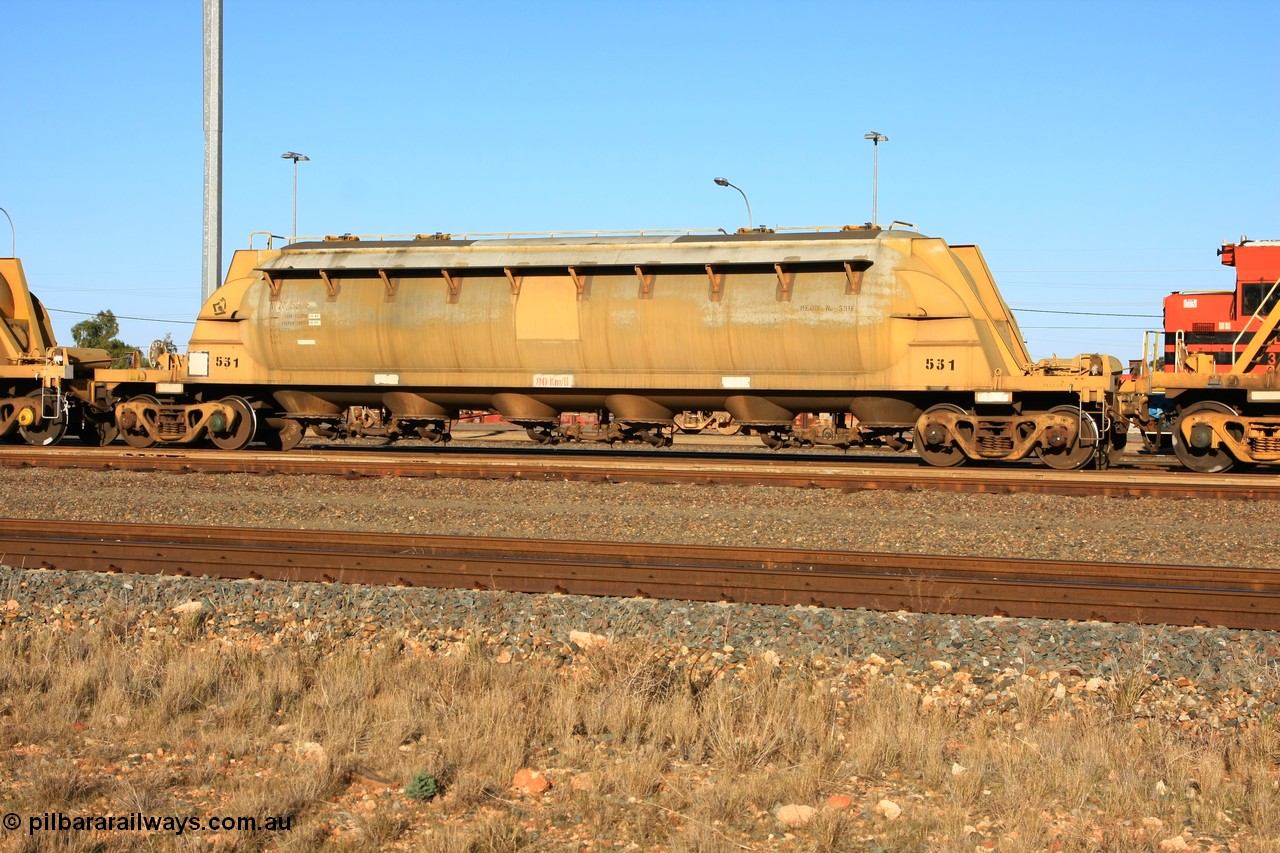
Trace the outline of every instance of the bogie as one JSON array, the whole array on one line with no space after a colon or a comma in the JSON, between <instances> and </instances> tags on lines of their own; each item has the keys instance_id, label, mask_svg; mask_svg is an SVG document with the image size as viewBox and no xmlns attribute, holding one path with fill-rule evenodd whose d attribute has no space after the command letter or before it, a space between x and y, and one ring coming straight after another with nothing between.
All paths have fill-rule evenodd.
<instances>
[{"instance_id":1,"label":"bogie","mask_svg":"<svg viewBox=\"0 0 1280 853\"><path fill-rule=\"evenodd\" d=\"M1218 401L1201 401L1184 408L1176 418L1173 431L1173 446L1178 459L1189 469L1203 473L1225 473L1235 466L1236 460L1224 445L1224 438L1238 426L1235 420L1239 415L1232 407Z\"/></svg>"}]
</instances>

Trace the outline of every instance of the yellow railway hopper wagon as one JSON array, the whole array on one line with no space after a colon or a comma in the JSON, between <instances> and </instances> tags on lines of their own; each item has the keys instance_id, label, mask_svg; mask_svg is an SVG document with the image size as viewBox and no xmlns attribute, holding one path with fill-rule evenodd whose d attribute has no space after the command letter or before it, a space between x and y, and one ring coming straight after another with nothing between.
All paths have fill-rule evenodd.
<instances>
[{"instance_id":1,"label":"yellow railway hopper wagon","mask_svg":"<svg viewBox=\"0 0 1280 853\"><path fill-rule=\"evenodd\" d=\"M1120 363L1106 355L1033 362L978 249L908 231L860 228L698 233L503 236L433 235L401 240L340 237L236 254L226 284L203 306L187 354L162 371L109 376L117 418L127 440L136 445L210 437L222 447L244 446L256 437L283 448L295 445L307 427L328 430L353 406L379 410L388 433L445 440L460 411L494 411L543 442L576 439L669 443L675 417L686 411L723 411L772 446L797 444L913 446L932 465L953 465L968 459L1017 460L1036 454L1055 467L1080 468L1112 444L1108 404ZM564 413L595 413L595 425L561 424ZM820 426L797 426L798 416L821 413Z\"/></svg>"},{"instance_id":2,"label":"yellow railway hopper wagon","mask_svg":"<svg viewBox=\"0 0 1280 853\"><path fill-rule=\"evenodd\" d=\"M114 421L108 414L85 406L87 391L94 369L110 366L111 356L100 348L58 347L47 310L30 291L21 261L17 257L0 258L0 441L18 440L37 446L56 444L71 429L93 444L104 444L115 438Z\"/></svg>"}]
</instances>

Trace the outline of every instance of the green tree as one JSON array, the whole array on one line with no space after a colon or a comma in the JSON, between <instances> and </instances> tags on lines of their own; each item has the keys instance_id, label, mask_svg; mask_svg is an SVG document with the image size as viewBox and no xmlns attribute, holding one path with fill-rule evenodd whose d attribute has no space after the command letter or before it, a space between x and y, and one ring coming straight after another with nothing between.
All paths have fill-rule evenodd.
<instances>
[{"instance_id":1,"label":"green tree","mask_svg":"<svg viewBox=\"0 0 1280 853\"><path fill-rule=\"evenodd\" d=\"M116 338L119 331L119 323L111 310L104 310L91 318L75 324L70 331L77 347L104 349L112 356L113 366L123 366L129 355L136 349Z\"/></svg>"}]
</instances>

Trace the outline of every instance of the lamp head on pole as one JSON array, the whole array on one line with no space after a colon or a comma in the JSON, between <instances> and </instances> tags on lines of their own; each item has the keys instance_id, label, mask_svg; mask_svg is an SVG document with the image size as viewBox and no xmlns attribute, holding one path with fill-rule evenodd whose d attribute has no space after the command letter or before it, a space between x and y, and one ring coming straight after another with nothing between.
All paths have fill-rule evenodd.
<instances>
[{"instance_id":1,"label":"lamp head on pole","mask_svg":"<svg viewBox=\"0 0 1280 853\"><path fill-rule=\"evenodd\" d=\"M291 241L296 241L297 231L297 196L298 174L297 166L300 161L309 161L310 157L293 151L288 151L279 156L284 159L293 161L293 228L291 234Z\"/></svg>"},{"instance_id":2,"label":"lamp head on pole","mask_svg":"<svg viewBox=\"0 0 1280 853\"><path fill-rule=\"evenodd\" d=\"M729 187L738 191L742 196L747 209L748 219L748 230L753 230L753 222L749 200L743 190L730 182L725 177L717 177L713 179L715 184L722 187Z\"/></svg>"},{"instance_id":3,"label":"lamp head on pole","mask_svg":"<svg viewBox=\"0 0 1280 853\"><path fill-rule=\"evenodd\" d=\"M882 141L889 141L887 136L874 131L865 134L863 139L871 140L875 145Z\"/></svg>"}]
</instances>

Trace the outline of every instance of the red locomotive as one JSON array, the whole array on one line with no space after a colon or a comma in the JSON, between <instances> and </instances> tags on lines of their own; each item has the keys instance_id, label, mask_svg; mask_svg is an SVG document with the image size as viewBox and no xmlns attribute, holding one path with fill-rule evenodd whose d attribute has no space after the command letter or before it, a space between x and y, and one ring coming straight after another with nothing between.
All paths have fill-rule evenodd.
<instances>
[{"instance_id":1,"label":"red locomotive","mask_svg":"<svg viewBox=\"0 0 1280 853\"><path fill-rule=\"evenodd\" d=\"M1280 240L1252 241L1243 236L1238 244L1224 243L1219 252L1223 264L1236 268L1235 290L1175 292L1164 299L1164 368L1166 372L1227 373L1239 358L1280 298ZM1280 363L1280 342L1272 341L1250 368L1250 372L1263 372Z\"/></svg>"}]
</instances>

